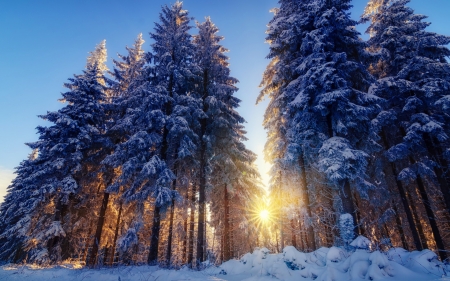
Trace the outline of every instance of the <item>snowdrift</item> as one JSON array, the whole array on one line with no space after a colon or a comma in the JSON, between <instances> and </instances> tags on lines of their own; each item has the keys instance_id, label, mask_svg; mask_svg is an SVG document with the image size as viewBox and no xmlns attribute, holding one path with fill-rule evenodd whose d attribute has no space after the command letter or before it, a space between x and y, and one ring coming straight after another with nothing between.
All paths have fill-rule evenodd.
<instances>
[{"instance_id":1,"label":"snowdrift","mask_svg":"<svg viewBox=\"0 0 450 281\"><path fill-rule=\"evenodd\" d=\"M284 280L288 281L299 280L333 281L386 280L407 281L450 280L450 274L447 275L448 266L439 261L435 253L429 250L409 252L401 248L393 248L386 252L374 251L369 251L370 241L361 236L351 243L352 250L335 247L327 248L323 247L311 253L298 252L292 245L285 248L281 254L271 254L267 248L257 248L251 253L247 253L239 260L231 260L219 266L209 266L203 271L193 271L186 268L179 270L167 270L156 267L142 266L107 268L92 270L68 264L50 268L39 268L32 265L24 266L5 265L0 269L0 280L25 280L29 281L56 280L66 281L71 280L120 281L127 281L156 280L161 281L184 280L223 280L234 281L243 280L247 281Z\"/></svg>"}]
</instances>

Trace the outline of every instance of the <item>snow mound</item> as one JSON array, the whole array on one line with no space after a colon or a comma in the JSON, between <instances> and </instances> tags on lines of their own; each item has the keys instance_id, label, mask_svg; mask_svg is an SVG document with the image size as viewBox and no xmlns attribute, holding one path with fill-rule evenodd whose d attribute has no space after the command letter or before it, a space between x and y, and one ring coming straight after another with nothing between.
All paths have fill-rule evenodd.
<instances>
[{"instance_id":1,"label":"snow mound","mask_svg":"<svg viewBox=\"0 0 450 281\"><path fill-rule=\"evenodd\" d=\"M351 243L350 242L350 246L354 247L358 249L369 249L371 242L370 240L365 237L360 235Z\"/></svg>"},{"instance_id":2,"label":"snow mound","mask_svg":"<svg viewBox=\"0 0 450 281\"><path fill-rule=\"evenodd\" d=\"M370 251L371 241L363 236L359 236L350 244L353 248L352 252L339 247L322 248L310 253L302 253L292 246L286 246L281 254L270 254L267 248L255 249L253 253L247 253L239 261L234 260L223 263L219 268L221 273L230 276L228 280L243 280L247 281L258 280L304 280L328 281L367 280L385 280L414 281L443 280L447 269L443 263L439 261L435 253L429 250L409 252L401 248L392 248L388 252ZM239 276L240 279L233 279L232 275Z\"/></svg>"},{"instance_id":3,"label":"snow mound","mask_svg":"<svg viewBox=\"0 0 450 281\"><path fill-rule=\"evenodd\" d=\"M209 265L204 271L194 271L185 267L179 270L171 270L163 269L153 266L133 266L113 268L105 268L94 270L84 268L79 264L64 264L50 268L43 268L31 265L22 266L14 265L6 265L0 268L0 280L17 281L39 281L56 280L67 281L71 280L114 281L131 281L152 280L165 281L182 280L247 281L258 281L281 280L289 281L300 280L331 281L362 281L366 280L393 281L427 281L450 280L445 274L450 268L446 268L446 265L439 261L435 253L429 250L409 252L401 248L393 248L386 252L372 251L363 248L371 244L367 238L360 236L352 242L354 249L350 251L337 247L327 248L323 247L311 253L303 253L291 246L286 246L281 254L271 254L267 248L257 248L251 253L244 254L240 260L233 259L218 266Z\"/></svg>"}]
</instances>

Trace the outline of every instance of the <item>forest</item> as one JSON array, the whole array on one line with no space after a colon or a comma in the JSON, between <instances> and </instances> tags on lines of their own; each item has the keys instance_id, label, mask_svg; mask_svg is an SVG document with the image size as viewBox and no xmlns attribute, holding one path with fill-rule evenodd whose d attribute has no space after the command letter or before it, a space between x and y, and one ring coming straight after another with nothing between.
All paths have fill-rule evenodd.
<instances>
[{"instance_id":1,"label":"forest","mask_svg":"<svg viewBox=\"0 0 450 281\"><path fill-rule=\"evenodd\" d=\"M60 100L65 106L40 116L52 125L37 127L38 140L27 144L33 152L16 169L16 175L0 208L0 261L4 263L24 263L44 265L78 262L91 267L146 264L169 268L203 269L207 263L217 265L265 247L273 253L281 253L289 246L306 253L325 247L338 247L352 251L355 239L370 239L370 251L387 251L395 247L409 251L430 249L443 262L448 262L450 246L450 68L450 37L427 31L426 15L417 14L408 6L409 0L369 0L359 22L350 18L351 0L280 0L267 27L266 42L269 46L268 64L262 78L256 104L268 98L263 125L266 130L265 160L271 164L269 192L265 190L255 161L258 156L246 147L245 119L239 113L240 100L236 96L238 80L231 76L227 54L217 27L208 16L203 22L194 22L181 2L163 6L148 39L140 33L126 53L113 60L114 69L108 69L106 41L101 41L89 55L84 70L68 79ZM364 41L355 26L366 22L369 39ZM147 39L152 50L143 51Z\"/></svg>"}]
</instances>

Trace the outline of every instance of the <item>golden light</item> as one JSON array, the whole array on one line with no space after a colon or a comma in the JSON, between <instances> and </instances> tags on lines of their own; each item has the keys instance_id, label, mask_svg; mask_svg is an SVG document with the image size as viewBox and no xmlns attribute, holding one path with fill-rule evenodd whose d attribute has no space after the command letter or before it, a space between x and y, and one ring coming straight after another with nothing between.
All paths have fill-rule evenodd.
<instances>
[{"instance_id":1,"label":"golden light","mask_svg":"<svg viewBox=\"0 0 450 281\"><path fill-rule=\"evenodd\" d=\"M268 210L266 209L264 209L260 211L259 216L261 221L264 222L268 221L270 217L270 214Z\"/></svg>"}]
</instances>

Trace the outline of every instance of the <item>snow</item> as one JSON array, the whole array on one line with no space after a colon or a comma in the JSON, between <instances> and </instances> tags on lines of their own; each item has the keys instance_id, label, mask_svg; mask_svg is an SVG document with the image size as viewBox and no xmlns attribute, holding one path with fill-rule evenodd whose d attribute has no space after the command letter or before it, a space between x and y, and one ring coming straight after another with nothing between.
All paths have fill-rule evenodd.
<instances>
[{"instance_id":1,"label":"snow","mask_svg":"<svg viewBox=\"0 0 450 281\"><path fill-rule=\"evenodd\" d=\"M350 242L350 246L360 249L367 249L369 248L371 243L370 240L365 237L360 235L351 243Z\"/></svg>"},{"instance_id":2,"label":"snow","mask_svg":"<svg viewBox=\"0 0 450 281\"><path fill-rule=\"evenodd\" d=\"M444 273L450 269L438 260L436 254L429 250L409 252L401 248L393 248L386 252L368 250L363 248L371 244L367 238L360 236L350 244L358 248L350 252L338 247L327 248L323 247L311 253L301 253L291 246L284 247L283 253L271 254L267 248L257 248L251 253L245 254L240 260L234 259L226 262L219 266L210 265L205 263L206 269L202 271L197 271L184 267L178 270L171 270L160 268L156 266L122 266L111 268L90 269L76 263L64 263L58 266L50 267L41 267L34 265L5 265L0 268L0 280L13 281L17 280L30 281L56 280L65 281L77 280L114 281L130 281L153 280L164 281L187 280L241 281L292 280L340 281L352 280L357 281L363 280L396 281L419 281L450 280Z\"/></svg>"}]
</instances>

